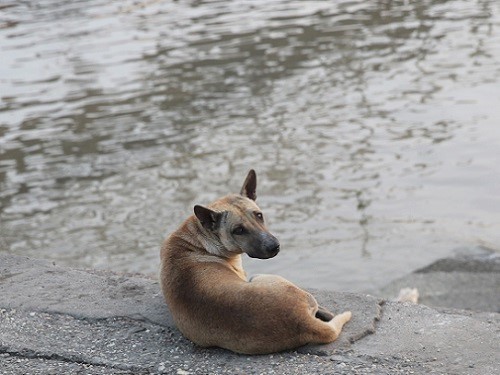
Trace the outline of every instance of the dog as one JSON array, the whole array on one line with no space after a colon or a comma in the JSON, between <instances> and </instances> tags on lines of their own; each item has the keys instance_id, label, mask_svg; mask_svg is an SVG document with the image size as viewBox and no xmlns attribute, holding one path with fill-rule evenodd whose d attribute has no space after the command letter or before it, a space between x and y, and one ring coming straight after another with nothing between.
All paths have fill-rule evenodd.
<instances>
[{"instance_id":1,"label":"dog","mask_svg":"<svg viewBox=\"0 0 500 375\"><path fill-rule=\"evenodd\" d=\"M351 312L347 311L335 316L317 303L313 296L282 277L274 275L258 275L248 280L242 266L242 253L254 258L267 259L276 256L281 248L278 240L266 228L263 214L255 202L257 181L255 170L250 170L239 194L231 194L221 198L206 207L199 205L194 206L194 213L174 232L163 243L160 256L161 260L160 279L163 293L176 325L185 337L201 347L219 347L243 354L266 354L293 349L310 343L323 344L336 340L345 324L351 319Z\"/></svg>"}]
</instances>

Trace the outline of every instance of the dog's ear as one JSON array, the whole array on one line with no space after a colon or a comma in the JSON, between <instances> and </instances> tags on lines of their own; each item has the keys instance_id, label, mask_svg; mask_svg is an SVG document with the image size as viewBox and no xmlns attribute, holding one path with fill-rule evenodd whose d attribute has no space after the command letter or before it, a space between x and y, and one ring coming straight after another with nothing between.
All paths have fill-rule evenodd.
<instances>
[{"instance_id":1,"label":"dog's ear","mask_svg":"<svg viewBox=\"0 0 500 375\"><path fill-rule=\"evenodd\" d=\"M194 211L195 215L201 223L204 228L208 230L216 230L219 226L222 215L222 213L210 210L210 209L200 205L194 205Z\"/></svg>"},{"instance_id":2,"label":"dog's ear","mask_svg":"<svg viewBox=\"0 0 500 375\"><path fill-rule=\"evenodd\" d=\"M255 201L257 197L256 194L256 190L257 180L256 173L252 168L249 172L241 189L240 194L250 199Z\"/></svg>"}]
</instances>

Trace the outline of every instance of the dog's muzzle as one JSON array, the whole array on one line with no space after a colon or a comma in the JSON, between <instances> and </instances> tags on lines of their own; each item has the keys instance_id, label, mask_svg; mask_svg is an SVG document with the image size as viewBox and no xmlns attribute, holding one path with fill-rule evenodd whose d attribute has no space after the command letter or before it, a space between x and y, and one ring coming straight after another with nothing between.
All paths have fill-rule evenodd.
<instances>
[{"instance_id":1,"label":"dog's muzzle","mask_svg":"<svg viewBox=\"0 0 500 375\"><path fill-rule=\"evenodd\" d=\"M248 253L249 256L253 258L266 259L271 258L275 256L279 253L280 247L279 241L272 234L266 233L261 235L260 245L257 250Z\"/></svg>"}]
</instances>

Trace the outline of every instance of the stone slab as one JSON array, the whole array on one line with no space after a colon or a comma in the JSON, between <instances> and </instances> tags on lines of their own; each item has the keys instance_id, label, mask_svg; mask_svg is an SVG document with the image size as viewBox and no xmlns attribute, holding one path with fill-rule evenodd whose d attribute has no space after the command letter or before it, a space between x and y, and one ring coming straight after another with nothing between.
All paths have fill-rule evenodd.
<instances>
[{"instance_id":1,"label":"stone slab","mask_svg":"<svg viewBox=\"0 0 500 375\"><path fill-rule=\"evenodd\" d=\"M145 320L166 326L172 326L173 322L166 306L157 281L144 276L117 274L107 271L83 270L64 268L57 266L51 262L10 255L5 253L0 253L0 307L22 309L27 311L54 312L87 319L98 319L123 316L140 320Z\"/></svg>"},{"instance_id":2,"label":"stone slab","mask_svg":"<svg viewBox=\"0 0 500 375\"><path fill-rule=\"evenodd\" d=\"M358 294L318 291L312 291L320 303L335 312L351 310L354 318L346 326L339 340L329 345L309 346L293 351L262 356L246 356L215 348L205 349L197 347L183 337L173 325L156 281L139 275L118 275L113 273L61 268L47 262L0 254L0 367L3 374L83 373L88 374L255 374L429 374L435 373L458 374L500 374L500 314L447 309L438 310L424 306L381 301L377 298Z\"/></svg>"},{"instance_id":3,"label":"stone slab","mask_svg":"<svg viewBox=\"0 0 500 375\"><path fill-rule=\"evenodd\" d=\"M406 287L417 288L420 294L419 303L429 306L500 313L500 253L493 250L479 247L470 249L458 249L456 257L441 259L431 264L391 283L372 294L388 299L398 295L399 290Z\"/></svg>"}]
</instances>

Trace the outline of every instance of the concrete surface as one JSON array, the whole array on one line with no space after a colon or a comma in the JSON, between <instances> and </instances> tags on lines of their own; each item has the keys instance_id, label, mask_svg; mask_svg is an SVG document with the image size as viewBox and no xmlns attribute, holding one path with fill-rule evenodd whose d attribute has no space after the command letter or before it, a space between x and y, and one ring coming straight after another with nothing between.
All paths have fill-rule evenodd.
<instances>
[{"instance_id":1,"label":"concrete surface","mask_svg":"<svg viewBox=\"0 0 500 375\"><path fill-rule=\"evenodd\" d=\"M337 312L349 309L353 312L353 319L346 326L338 341L329 345L303 347L293 351L263 356L249 356L239 355L220 349L205 349L197 347L184 338L173 325L156 281L140 275L118 275L113 273L61 268L49 262L4 254L0 254L0 374L277 374L500 374L500 313L485 311L479 312L451 309L444 305L436 309L430 307L386 301L370 296L335 292L313 291L319 302ZM494 288L490 295L499 296L496 284L489 279L485 285ZM486 271L498 278L498 268ZM434 271L420 273L432 275Z\"/></svg>"},{"instance_id":2,"label":"concrete surface","mask_svg":"<svg viewBox=\"0 0 500 375\"><path fill-rule=\"evenodd\" d=\"M389 284L373 294L389 299L397 295L398 291L405 287L418 288L420 296L419 303L429 306L471 310L476 311L486 311L500 313L500 253L483 247L458 249L454 257L441 259L431 264Z\"/></svg>"}]
</instances>

